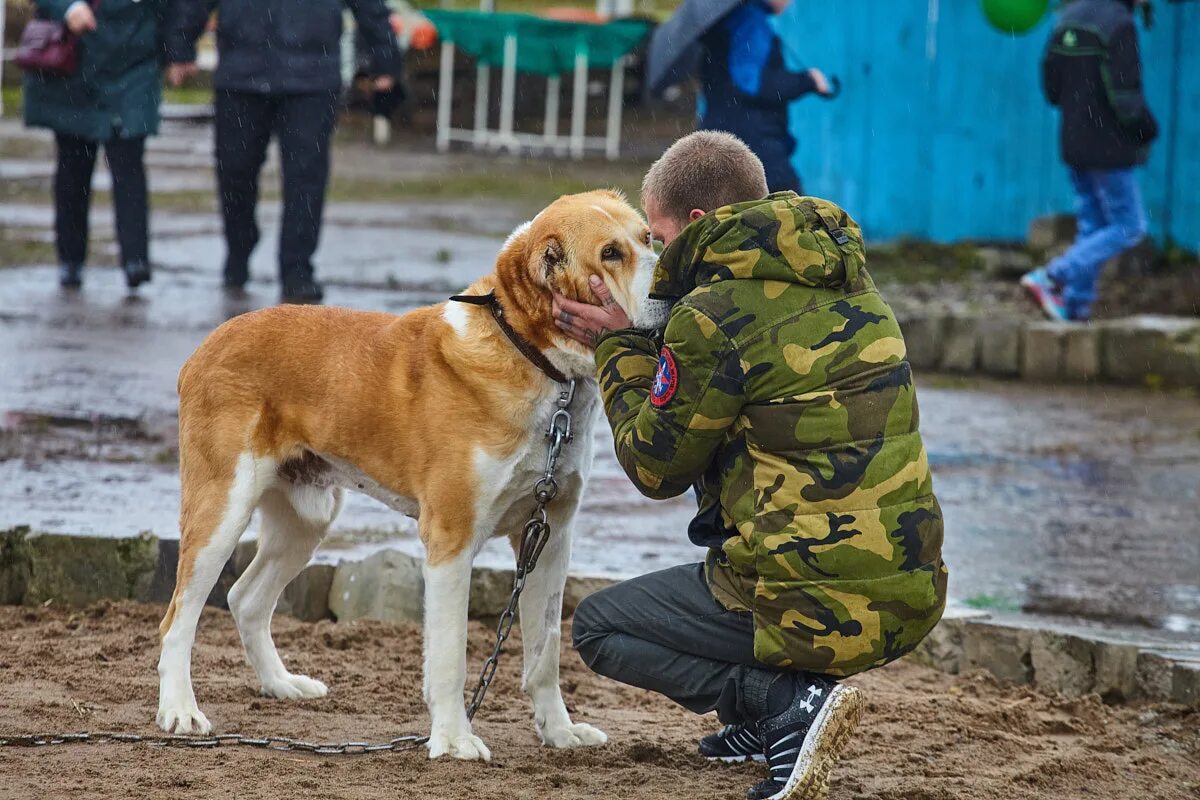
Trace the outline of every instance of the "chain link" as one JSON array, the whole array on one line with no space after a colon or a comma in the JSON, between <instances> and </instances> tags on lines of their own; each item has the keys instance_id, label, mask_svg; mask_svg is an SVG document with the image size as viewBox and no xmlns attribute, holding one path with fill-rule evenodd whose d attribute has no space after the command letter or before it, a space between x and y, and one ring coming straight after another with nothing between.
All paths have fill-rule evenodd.
<instances>
[{"instance_id":1,"label":"chain link","mask_svg":"<svg viewBox=\"0 0 1200 800\"><path fill-rule=\"evenodd\" d=\"M559 396L545 436L549 443L545 467L532 492L535 507L522 532L510 598L497 624L495 644L481 671L466 711L468 719L474 719L496 674L503 647L510 635L527 577L534 569L551 533L546 507L559 493L555 471L563 446L572 439L572 420L570 409L577 384L572 379ZM428 740L428 736L404 735L382 743L362 741L332 742L311 742L284 737L250 737L235 733L204 736L173 734L147 736L112 732L0 735L0 747L40 747L71 744L138 743L156 747L216 748L238 746L285 752L300 752L318 755L353 755L381 752L403 752L423 746Z\"/></svg>"},{"instance_id":2,"label":"chain link","mask_svg":"<svg viewBox=\"0 0 1200 800\"><path fill-rule=\"evenodd\" d=\"M569 410L574 398L576 383L572 379L559 396L546 433L549 443L544 473L535 484L533 489L534 509L522 532L514 575L513 587L508 603L497 624L495 645L481 672L466 712L468 719L473 720L495 676L503 646L509 637L517 613L518 603L528 575L536 568L537 561L549 538L551 531L545 506L556 497L558 490L555 471L562 448L572 437L572 418Z\"/></svg>"},{"instance_id":3,"label":"chain link","mask_svg":"<svg viewBox=\"0 0 1200 800\"><path fill-rule=\"evenodd\" d=\"M144 735L109 732L91 732L93 733L39 734L0 736L0 747L27 747L34 748L54 745L75 744L138 743L156 747L181 747L207 749L228 746L242 746L284 752L303 752L318 755L352 755L379 752L401 752L423 746L429 737L412 735L402 736L383 743L372 743L364 741L332 742L311 742L283 737L250 737L239 734L223 734L208 736L174 735Z\"/></svg>"}]
</instances>

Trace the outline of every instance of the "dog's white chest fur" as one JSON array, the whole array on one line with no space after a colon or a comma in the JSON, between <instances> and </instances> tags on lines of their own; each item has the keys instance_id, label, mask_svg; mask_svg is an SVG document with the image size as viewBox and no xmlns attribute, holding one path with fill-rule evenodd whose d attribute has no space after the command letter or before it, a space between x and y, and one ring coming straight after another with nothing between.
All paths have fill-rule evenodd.
<instances>
[{"instance_id":1,"label":"dog's white chest fur","mask_svg":"<svg viewBox=\"0 0 1200 800\"><path fill-rule=\"evenodd\" d=\"M538 404L536 412L529 421L529 432L515 452L506 458L496 458L482 451L475 453L473 483L475 499L477 547L492 535L508 535L509 530L496 528L512 507L524 503L532 497L534 485L544 473L550 440L545 435L557 407L554 395L549 395ZM580 380L570 410L572 421L572 440L563 446L554 475L561 488L578 488L589 471L593 453L593 431L599 398L594 381ZM420 506L416 499L398 493L384 485L351 462L321 453L319 457L326 465L318 472L300 477L294 482L322 488L334 486L364 494L407 516L417 519L420 515Z\"/></svg>"}]
</instances>

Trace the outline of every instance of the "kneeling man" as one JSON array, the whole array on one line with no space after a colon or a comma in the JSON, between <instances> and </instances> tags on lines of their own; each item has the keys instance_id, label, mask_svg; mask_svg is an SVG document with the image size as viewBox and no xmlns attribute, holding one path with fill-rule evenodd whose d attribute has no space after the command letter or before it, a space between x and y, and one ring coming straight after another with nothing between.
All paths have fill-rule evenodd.
<instances>
[{"instance_id":1,"label":"kneeling man","mask_svg":"<svg viewBox=\"0 0 1200 800\"><path fill-rule=\"evenodd\" d=\"M575 612L573 643L592 670L625 683L659 692L698 714L716 710L725 727L699 743L704 756L729 761L765 758L771 775L748 793L753 800L823 797L829 774L864 706L860 691L837 681L896 659L913 649L937 623L944 608L947 572L941 557L943 525L918 427L915 390L900 328L866 270L860 227L834 203L789 192L768 195L762 163L741 141L727 134L703 131L678 140L648 172L641 197L653 235L665 242L650 295L671 305L658 330L637 330L600 284L598 306L556 300L557 321L571 336L595 346L599 381L619 460L634 485L646 496L668 499L695 487L700 506L687 535L709 552L705 563L680 566L626 581L587 598Z\"/></svg>"}]
</instances>

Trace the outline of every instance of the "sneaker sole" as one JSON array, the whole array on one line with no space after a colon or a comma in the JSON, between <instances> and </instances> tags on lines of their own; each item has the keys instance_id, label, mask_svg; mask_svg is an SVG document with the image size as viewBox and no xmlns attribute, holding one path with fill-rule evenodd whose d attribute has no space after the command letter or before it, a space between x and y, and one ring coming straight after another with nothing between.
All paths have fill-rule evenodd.
<instances>
[{"instance_id":1,"label":"sneaker sole","mask_svg":"<svg viewBox=\"0 0 1200 800\"><path fill-rule=\"evenodd\" d=\"M862 691L850 686L838 686L833 691L833 696L823 708L807 734L792 772L783 789L767 800L822 800L827 797L829 776L840 755L848 743L851 734L857 725L865 708L865 700Z\"/></svg>"},{"instance_id":2,"label":"sneaker sole","mask_svg":"<svg viewBox=\"0 0 1200 800\"><path fill-rule=\"evenodd\" d=\"M1049 320L1059 322L1066 321L1066 317L1064 313L1059 312L1054 306L1046 301L1045 288L1035 283L1027 282L1022 278L1020 284L1026 291L1035 304Z\"/></svg>"},{"instance_id":3,"label":"sneaker sole","mask_svg":"<svg viewBox=\"0 0 1200 800\"><path fill-rule=\"evenodd\" d=\"M716 763L735 764L739 764L746 763L750 761L765 763L766 759L765 755L757 754L750 756L712 756L704 755L704 758L708 761Z\"/></svg>"}]
</instances>

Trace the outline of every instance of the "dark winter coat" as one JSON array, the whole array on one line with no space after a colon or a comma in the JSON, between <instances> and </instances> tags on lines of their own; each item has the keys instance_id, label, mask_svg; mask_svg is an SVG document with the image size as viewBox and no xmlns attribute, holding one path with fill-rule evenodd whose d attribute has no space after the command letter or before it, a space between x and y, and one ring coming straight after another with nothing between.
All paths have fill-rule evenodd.
<instances>
[{"instance_id":1,"label":"dark winter coat","mask_svg":"<svg viewBox=\"0 0 1200 800\"><path fill-rule=\"evenodd\" d=\"M788 109L790 102L817 89L808 71L793 72L786 69L780 40L770 22L771 11L759 0L751 0L739 7L706 34L703 40L705 55L701 76L704 95L704 106L699 128L730 132L742 139L763 161L770 191L800 191L800 183L790 163L797 143L790 131Z\"/></svg>"},{"instance_id":2,"label":"dark winter coat","mask_svg":"<svg viewBox=\"0 0 1200 800\"><path fill-rule=\"evenodd\" d=\"M213 81L217 89L278 94L338 91L341 87L341 40L343 6L350 8L368 45L373 74L395 74L400 57L390 25L385 0L176 0L176 15L167 40L168 57L174 64L195 62L195 43L214 9L217 13L218 66Z\"/></svg>"},{"instance_id":3,"label":"dark winter coat","mask_svg":"<svg viewBox=\"0 0 1200 800\"><path fill-rule=\"evenodd\" d=\"M30 72L24 76L24 116L26 125L49 128L57 132L94 141L106 141L115 135L126 138L144 137L158 132L161 93L162 33L170 0L103 0L96 10L97 29L82 36L79 48L79 67L71 77L49 77ZM62 20L73 0L36 0L37 14L48 19Z\"/></svg>"},{"instance_id":4,"label":"dark winter coat","mask_svg":"<svg viewBox=\"0 0 1200 800\"><path fill-rule=\"evenodd\" d=\"M1049 102L1061 109L1061 151L1065 163L1079 169L1111 169L1128 168L1145 163L1151 143L1158 135L1158 126L1145 101L1136 28L1130 6L1121 0L1078 0L1062 11L1048 44L1042 66L1044 91Z\"/></svg>"}]
</instances>

